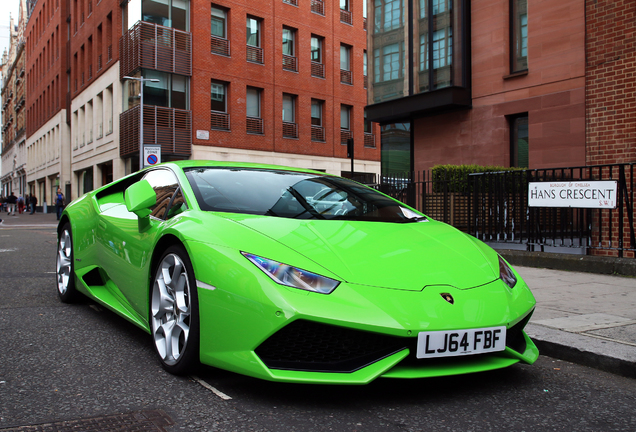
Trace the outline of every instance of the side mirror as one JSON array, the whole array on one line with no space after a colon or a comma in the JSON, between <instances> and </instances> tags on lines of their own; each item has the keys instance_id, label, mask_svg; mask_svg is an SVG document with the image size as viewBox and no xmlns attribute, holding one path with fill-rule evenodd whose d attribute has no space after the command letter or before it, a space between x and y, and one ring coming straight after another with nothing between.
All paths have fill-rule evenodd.
<instances>
[{"instance_id":1,"label":"side mirror","mask_svg":"<svg viewBox=\"0 0 636 432\"><path fill-rule=\"evenodd\" d=\"M141 219L148 217L151 213L150 207L156 204L157 196L156 198L156 193L148 181L144 179L128 187L125 192L125 202L127 210L136 214Z\"/></svg>"}]
</instances>

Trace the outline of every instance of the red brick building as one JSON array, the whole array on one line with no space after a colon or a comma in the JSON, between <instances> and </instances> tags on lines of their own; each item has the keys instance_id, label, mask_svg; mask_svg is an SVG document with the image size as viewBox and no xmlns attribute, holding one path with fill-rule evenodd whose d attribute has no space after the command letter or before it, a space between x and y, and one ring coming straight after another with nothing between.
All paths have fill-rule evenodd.
<instances>
[{"instance_id":1,"label":"red brick building","mask_svg":"<svg viewBox=\"0 0 636 432\"><path fill-rule=\"evenodd\" d=\"M170 0L166 3L130 1L122 10L124 26L120 46L123 112L120 117L120 157L126 160L126 171L135 170L139 163L139 110L140 78L144 78L144 145L161 144L163 160L186 158L245 161L282 164L317 169L339 174L350 171L350 162L347 158L346 141L352 137L355 146L356 172L379 174L379 142L364 120L364 107L366 103L365 66L366 33L362 2L343 2L341 8L331 2L314 1L277 0L248 3L224 0L210 2Z\"/></svg>"},{"instance_id":2,"label":"red brick building","mask_svg":"<svg viewBox=\"0 0 636 432\"><path fill-rule=\"evenodd\" d=\"M400 0L381 0L370 14L370 22L377 23L370 31L371 87L368 111L370 119L381 123L387 138L396 124L410 130L411 142L383 150L383 171L410 169L423 170L438 164L476 164L538 168L585 165L586 161L586 90L586 41L585 4L575 0L549 0L534 2L523 0L420 0L410 12ZM388 20L385 13L389 5L398 4L403 8L403 20Z\"/></svg>"},{"instance_id":3,"label":"red brick building","mask_svg":"<svg viewBox=\"0 0 636 432\"><path fill-rule=\"evenodd\" d=\"M26 28L26 93L27 179L30 192L36 194L39 204L50 201L58 186L65 190L70 181L70 163L68 147L67 100L67 59L68 54L66 49L68 8L66 0L27 1L29 19Z\"/></svg>"},{"instance_id":4,"label":"red brick building","mask_svg":"<svg viewBox=\"0 0 636 432\"><path fill-rule=\"evenodd\" d=\"M588 165L618 163L636 162L636 0L586 0L587 61L586 68L586 161Z\"/></svg>"}]
</instances>

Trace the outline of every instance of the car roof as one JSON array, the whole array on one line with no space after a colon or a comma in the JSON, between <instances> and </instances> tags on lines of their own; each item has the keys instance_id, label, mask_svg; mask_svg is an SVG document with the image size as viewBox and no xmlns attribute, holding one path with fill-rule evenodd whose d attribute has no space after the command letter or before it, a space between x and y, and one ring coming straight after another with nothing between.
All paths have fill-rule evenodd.
<instances>
[{"instance_id":1,"label":"car roof","mask_svg":"<svg viewBox=\"0 0 636 432\"><path fill-rule=\"evenodd\" d=\"M242 162L224 161L202 160L182 160L180 161L174 161L159 165L157 166L173 164L182 169L201 167L228 168L240 168L253 169L274 170L293 171L311 174L326 175L332 175L327 173L319 171L308 169L293 167L278 165Z\"/></svg>"}]
</instances>

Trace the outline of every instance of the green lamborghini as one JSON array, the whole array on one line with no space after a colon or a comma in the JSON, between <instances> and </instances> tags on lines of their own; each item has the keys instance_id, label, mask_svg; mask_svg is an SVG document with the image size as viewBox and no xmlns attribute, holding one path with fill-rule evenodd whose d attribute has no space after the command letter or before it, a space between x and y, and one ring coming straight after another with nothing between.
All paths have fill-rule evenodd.
<instances>
[{"instance_id":1,"label":"green lamborghini","mask_svg":"<svg viewBox=\"0 0 636 432\"><path fill-rule=\"evenodd\" d=\"M130 175L80 197L65 208L58 227L57 290L62 302L71 302L84 295L124 317L150 334L158 359L167 372L186 375L200 363L271 381L315 383L364 384L379 378L419 378L468 373L506 367L519 362L531 364L538 358L538 349L524 331L536 304L525 282L491 247L447 225L433 220L402 203L354 181L314 171L275 166L203 161L183 161L159 165Z\"/></svg>"}]
</instances>

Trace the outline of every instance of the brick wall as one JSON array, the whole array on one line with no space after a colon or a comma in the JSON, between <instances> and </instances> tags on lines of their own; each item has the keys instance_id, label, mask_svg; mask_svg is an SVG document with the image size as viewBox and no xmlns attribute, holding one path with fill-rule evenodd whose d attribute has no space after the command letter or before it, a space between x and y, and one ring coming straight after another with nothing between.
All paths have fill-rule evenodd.
<instances>
[{"instance_id":1,"label":"brick wall","mask_svg":"<svg viewBox=\"0 0 636 432\"><path fill-rule=\"evenodd\" d=\"M586 69L586 161L588 165L613 163L636 162L636 63L636 32L636 0L586 0L587 58Z\"/></svg>"},{"instance_id":2,"label":"brick wall","mask_svg":"<svg viewBox=\"0 0 636 432\"><path fill-rule=\"evenodd\" d=\"M373 148L364 147L363 119L366 102L363 74L363 53L366 48L367 33L363 27L363 0L349 2L352 7L353 25L341 23L338 2L324 1L324 15L312 13L309 1L301 1L295 6L281 0L265 0L254 2L215 0L213 4L228 9L228 38L230 42L230 57L211 53L210 26L210 2L191 1L191 27L193 38L193 72L191 86L191 107L193 115L193 145L199 145L333 157L346 157L346 146L340 144L340 104L353 106L351 121L356 149L356 159L380 161L380 145ZM210 130L210 83L212 79L229 83L228 110L230 117L230 131ZM248 15L262 19L262 45L264 58L263 65L246 61L246 19ZM260 135L246 133L246 86L262 89L261 112L264 133ZM282 109L283 93L297 95L295 116L298 127L298 139L283 138ZM283 70L282 44L282 26L296 29L296 53L298 72ZM324 100L323 123L326 136L325 142L311 142L311 98ZM323 56L325 79L311 76L310 59L310 42L312 34L324 37ZM352 46L351 65L354 85L340 84L340 43ZM208 140L197 139L196 130L210 131Z\"/></svg>"},{"instance_id":3,"label":"brick wall","mask_svg":"<svg viewBox=\"0 0 636 432\"><path fill-rule=\"evenodd\" d=\"M65 1L49 0L47 1L38 1L27 24L26 31L26 76L27 82L26 99L27 115L26 125L27 137L33 133L60 110L64 108L64 102L66 98L66 51L65 47L67 10Z\"/></svg>"}]
</instances>

